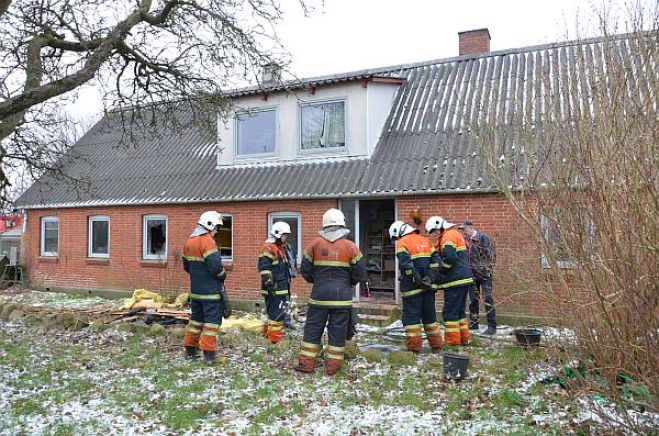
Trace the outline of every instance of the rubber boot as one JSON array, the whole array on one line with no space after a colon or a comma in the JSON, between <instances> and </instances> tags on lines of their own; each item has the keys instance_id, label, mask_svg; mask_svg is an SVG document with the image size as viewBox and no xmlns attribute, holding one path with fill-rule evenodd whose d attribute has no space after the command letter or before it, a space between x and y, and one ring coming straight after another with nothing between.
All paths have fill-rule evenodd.
<instances>
[{"instance_id":1,"label":"rubber boot","mask_svg":"<svg viewBox=\"0 0 659 436\"><path fill-rule=\"evenodd\" d=\"M203 351L203 358L204 362L210 365L211 365L217 362L217 358L216 353L215 351Z\"/></svg>"},{"instance_id":2,"label":"rubber boot","mask_svg":"<svg viewBox=\"0 0 659 436\"><path fill-rule=\"evenodd\" d=\"M185 348L186 354L186 358L191 360L195 360L200 358L200 354L198 349L196 347L186 346Z\"/></svg>"},{"instance_id":3,"label":"rubber boot","mask_svg":"<svg viewBox=\"0 0 659 436\"><path fill-rule=\"evenodd\" d=\"M467 319L462 319L459 321L460 327L460 331L461 345L466 346L470 344L471 342L471 333L469 328Z\"/></svg>"},{"instance_id":4,"label":"rubber boot","mask_svg":"<svg viewBox=\"0 0 659 436\"><path fill-rule=\"evenodd\" d=\"M417 336L409 336L406 338L406 342L407 350L410 351L417 353L421 353L423 345L422 341L422 337L419 335Z\"/></svg>"},{"instance_id":5,"label":"rubber boot","mask_svg":"<svg viewBox=\"0 0 659 436\"><path fill-rule=\"evenodd\" d=\"M316 358L309 357L305 356L299 356L298 365L294 367L295 370L306 373L310 373L314 372L316 364Z\"/></svg>"},{"instance_id":6,"label":"rubber boot","mask_svg":"<svg viewBox=\"0 0 659 436\"><path fill-rule=\"evenodd\" d=\"M342 365L343 361L342 359L326 358L325 361L325 371L328 376L332 376L337 373L340 369Z\"/></svg>"}]
</instances>

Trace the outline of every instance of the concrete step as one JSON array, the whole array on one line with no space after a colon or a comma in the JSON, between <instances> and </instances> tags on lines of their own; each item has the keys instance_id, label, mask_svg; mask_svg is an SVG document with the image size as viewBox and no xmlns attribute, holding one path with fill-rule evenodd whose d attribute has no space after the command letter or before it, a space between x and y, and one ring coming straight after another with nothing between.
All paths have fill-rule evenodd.
<instances>
[{"instance_id":1,"label":"concrete step","mask_svg":"<svg viewBox=\"0 0 659 436\"><path fill-rule=\"evenodd\" d=\"M392 321L392 317L385 315L377 315L365 314L359 313L359 322L365 324L377 326L382 327L390 325Z\"/></svg>"},{"instance_id":2,"label":"concrete step","mask_svg":"<svg viewBox=\"0 0 659 436\"><path fill-rule=\"evenodd\" d=\"M361 302L357 303L353 303L353 307L357 309L360 314L381 315L397 316L400 309L397 305L393 304L380 304L369 302Z\"/></svg>"}]
</instances>

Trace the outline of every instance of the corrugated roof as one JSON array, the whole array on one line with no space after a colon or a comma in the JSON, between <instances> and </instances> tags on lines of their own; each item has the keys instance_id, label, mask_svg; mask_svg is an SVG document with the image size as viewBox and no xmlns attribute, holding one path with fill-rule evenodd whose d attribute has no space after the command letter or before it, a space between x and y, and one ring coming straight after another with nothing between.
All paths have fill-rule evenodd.
<instances>
[{"instance_id":1,"label":"corrugated roof","mask_svg":"<svg viewBox=\"0 0 659 436\"><path fill-rule=\"evenodd\" d=\"M71 183L58 180L51 175L44 176L17 200L16 206L22 208L84 206L88 205L260 200L282 198L308 198L496 191L496 182L489 178L475 136L469 128L491 122L503 126L523 121L540 125L549 115L561 120L577 113L594 113L597 109L590 97L591 81L605 76L603 57L603 37L584 41L552 44L327 76L266 88L250 87L229 94L236 97L262 92L279 92L302 84L314 86L376 76L402 77L406 79L400 88L373 155L370 159L355 157L216 168L215 133L192 128L182 133L173 131L157 136L143 135L135 148L120 147L121 127L117 116L103 119L71 149L64 171L70 176L89 183L89 189L76 189ZM523 141L514 133L501 127L496 144L502 155L511 159L523 149ZM629 34L615 38L616 55L623 57L634 56L636 42ZM657 100L656 90L643 79L630 82L630 96L635 98L639 95ZM510 179L527 173L528 169L512 165ZM553 108L544 104L548 93L559 96Z\"/></svg>"}]
</instances>

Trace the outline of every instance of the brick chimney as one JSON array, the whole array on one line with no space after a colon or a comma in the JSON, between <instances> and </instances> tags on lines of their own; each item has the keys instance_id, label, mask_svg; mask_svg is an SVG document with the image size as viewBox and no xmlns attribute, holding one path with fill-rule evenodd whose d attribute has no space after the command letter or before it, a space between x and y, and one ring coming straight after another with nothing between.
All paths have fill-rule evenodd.
<instances>
[{"instance_id":1,"label":"brick chimney","mask_svg":"<svg viewBox=\"0 0 659 436\"><path fill-rule=\"evenodd\" d=\"M490 50L490 34L488 28L484 28L480 29L458 32L459 40L459 56L484 53L488 53Z\"/></svg>"}]
</instances>

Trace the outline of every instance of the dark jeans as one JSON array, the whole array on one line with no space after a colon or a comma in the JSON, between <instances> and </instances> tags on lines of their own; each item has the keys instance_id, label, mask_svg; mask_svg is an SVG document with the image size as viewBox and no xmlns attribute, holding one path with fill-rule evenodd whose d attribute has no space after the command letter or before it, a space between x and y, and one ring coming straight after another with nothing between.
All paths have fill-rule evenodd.
<instances>
[{"instance_id":1,"label":"dark jeans","mask_svg":"<svg viewBox=\"0 0 659 436\"><path fill-rule=\"evenodd\" d=\"M435 293L430 291L425 291L420 294L403 299L403 306L402 321L403 325L413 325L421 323L425 324L430 324L437 321L437 318L435 306Z\"/></svg>"},{"instance_id":2,"label":"dark jeans","mask_svg":"<svg viewBox=\"0 0 659 436\"><path fill-rule=\"evenodd\" d=\"M314 306L309 306L306 315L306 322L304 328L303 341L314 344L320 344L325 327L327 324L328 338L329 345L337 347L344 347L349 326L351 308L326 308Z\"/></svg>"},{"instance_id":3,"label":"dark jeans","mask_svg":"<svg viewBox=\"0 0 659 436\"><path fill-rule=\"evenodd\" d=\"M488 326L496 327L496 315L494 303L492 295L492 277L482 279L474 279L474 284L469 291L470 305L469 304L470 320L473 322L477 322L479 317L479 305L480 295L482 294L486 311L487 320Z\"/></svg>"}]
</instances>

